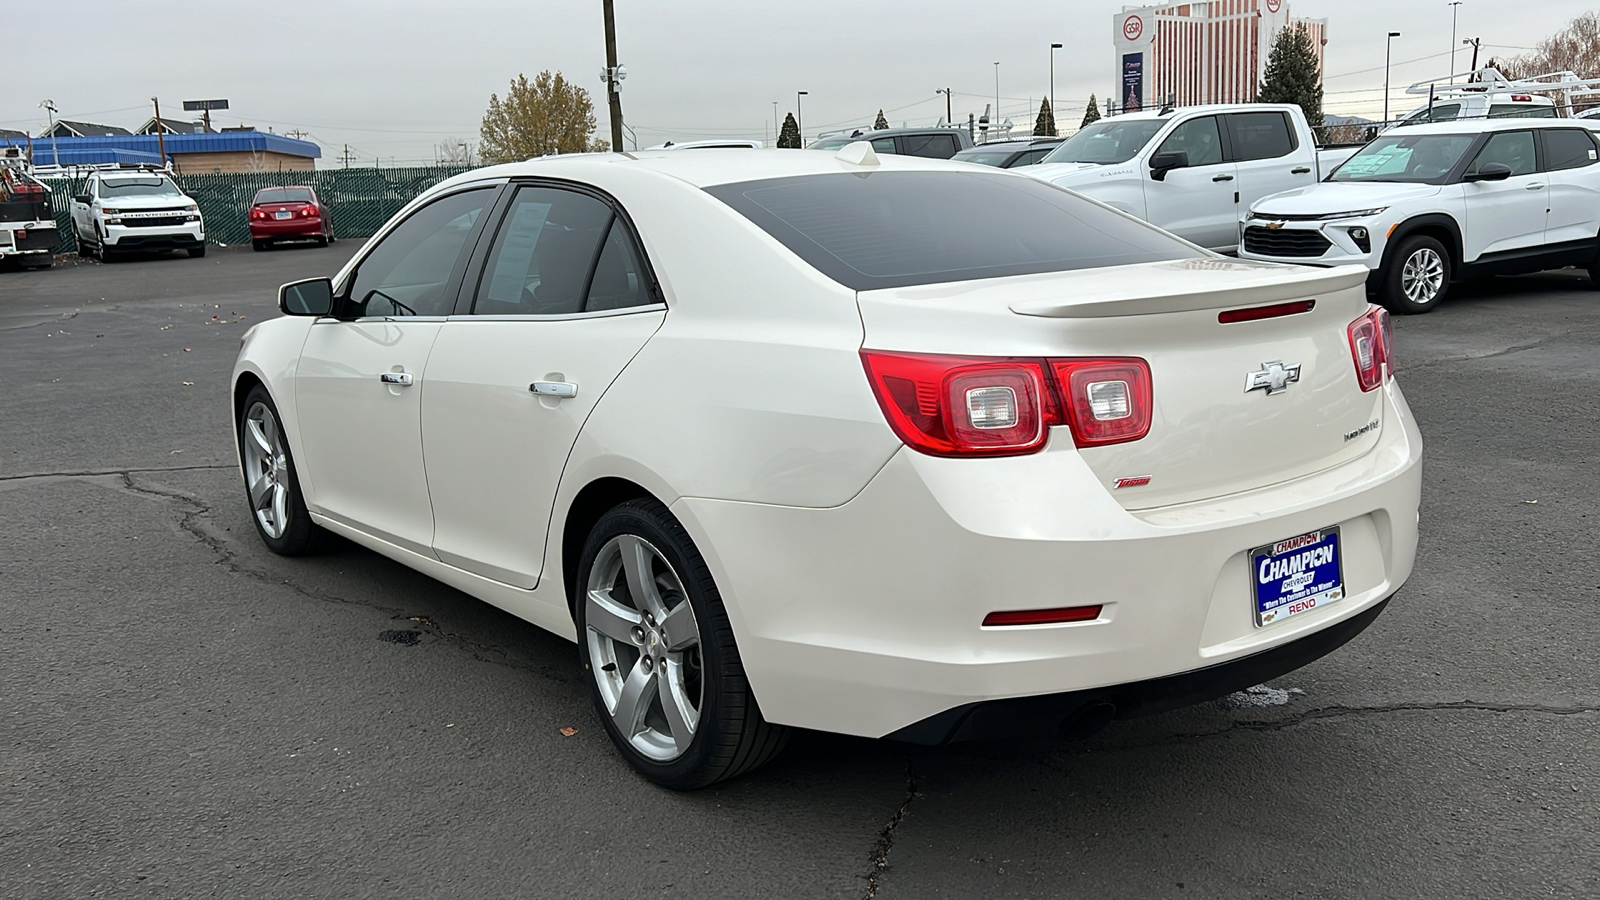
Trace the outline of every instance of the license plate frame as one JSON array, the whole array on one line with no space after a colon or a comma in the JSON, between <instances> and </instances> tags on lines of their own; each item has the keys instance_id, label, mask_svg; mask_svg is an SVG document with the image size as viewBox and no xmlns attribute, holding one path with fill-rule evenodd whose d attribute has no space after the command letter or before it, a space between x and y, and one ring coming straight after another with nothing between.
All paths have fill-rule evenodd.
<instances>
[{"instance_id":1,"label":"license plate frame","mask_svg":"<svg viewBox=\"0 0 1600 900\"><path fill-rule=\"evenodd\" d=\"M1249 555L1252 603L1256 628L1273 625L1337 602L1345 597L1342 536L1338 526L1330 526L1252 549Z\"/></svg>"}]
</instances>

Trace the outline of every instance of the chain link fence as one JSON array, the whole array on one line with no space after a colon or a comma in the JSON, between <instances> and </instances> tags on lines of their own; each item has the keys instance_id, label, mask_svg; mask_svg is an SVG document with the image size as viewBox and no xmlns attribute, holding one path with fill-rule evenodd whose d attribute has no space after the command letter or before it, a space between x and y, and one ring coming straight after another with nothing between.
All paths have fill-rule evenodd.
<instances>
[{"instance_id":1,"label":"chain link fence","mask_svg":"<svg viewBox=\"0 0 1600 900\"><path fill-rule=\"evenodd\" d=\"M409 168L346 168L287 173L271 172L179 175L174 179L198 204L204 219L208 242L222 246L249 243L248 212L256 192L262 188L289 184L313 186L321 201L332 209L334 234L342 238L369 237L400 208L423 191L445 179L469 170L468 166L437 166ZM40 178L52 191L51 201L61 238L57 253L76 252L77 244L70 217L70 199L85 183L86 175L75 178Z\"/></svg>"}]
</instances>

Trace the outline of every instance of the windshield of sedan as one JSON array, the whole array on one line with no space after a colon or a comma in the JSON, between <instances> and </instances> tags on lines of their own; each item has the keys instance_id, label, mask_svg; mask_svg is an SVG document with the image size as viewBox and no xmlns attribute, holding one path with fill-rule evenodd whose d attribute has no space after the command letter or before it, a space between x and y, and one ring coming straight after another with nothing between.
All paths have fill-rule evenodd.
<instances>
[{"instance_id":1,"label":"windshield of sedan","mask_svg":"<svg viewBox=\"0 0 1600 900\"><path fill-rule=\"evenodd\" d=\"M1381 136L1362 148L1330 175L1329 180L1336 182L1376 182L1441 183L1476 139L1476 134L1402 135Z\"/></svg>"},{"instance_id":2,"label":"windshield of sedan","mask_svg":"<svg viewBox=\"0 0 1600 900\"><path fill-rule=\"evenodd\" d=\"M950 171L847 173L793 177L713 186L706 191L732 207L823 274L855 291L1194 258L1205 252L1155 228L1049 184L1004 173Z\"/></svg>"},{"instance_id":3,"label":"windshield of sedan","mask_svg":"<svg viewBox=\"0 0 1600 900\"><path fill-rule=\"evenodd\" d=\"M1079 162L1083 163L1114 164L1123 163L1134 157L1163 127L1166 121L1154 118L1122 121L1106 120L1096 122L1081 129L1041 160L1040 164Z\"/></svg>"},{"instance_id":4,"label":"windshield of sedan","mask_svg":"<svg viewBox=\"0 0 1600 900\"><path fill-rule=\"evenodd\" d=\"M303 203L312 203L312 195L309 188L267 188L258 192L254 199L253 204L298 202Z\"/></svg>"},{"instance_id":5,"label":"windshield of sedan","mask_svg":"<svg viewBox=\"0 0 1600 900\"><path fill-rule=\"evenodd\" d=\"M157 196L180 195L181 191L171 180L163 176L135 179L104 180L100 182L99 196L103 198L122 197Z\"/></svg>"}]
</instances>

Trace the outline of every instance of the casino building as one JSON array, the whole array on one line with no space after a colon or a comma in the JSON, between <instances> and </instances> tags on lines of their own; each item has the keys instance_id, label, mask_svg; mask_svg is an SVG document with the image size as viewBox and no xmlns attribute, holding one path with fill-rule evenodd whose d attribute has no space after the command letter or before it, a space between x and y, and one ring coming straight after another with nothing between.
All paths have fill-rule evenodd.
<instances>
[{"instance_id":1,"label":"casino building","mask_svg":"<svg viewBox=\"0 0 1600 900\"><path fill-rule=\"evenodd\" d=\"M1210 0L1170 5L1127 7L1114 16L1113 27L1119 82L1116 111L1133 111L1157 104L1172 96L1178 105L1254 102L1273 42L1282 29L1298 24L1306 25L1317 48L1320 62L1327 40L1327 19L1291 18L1287 0Z\"/></svg>"}]
</instances>

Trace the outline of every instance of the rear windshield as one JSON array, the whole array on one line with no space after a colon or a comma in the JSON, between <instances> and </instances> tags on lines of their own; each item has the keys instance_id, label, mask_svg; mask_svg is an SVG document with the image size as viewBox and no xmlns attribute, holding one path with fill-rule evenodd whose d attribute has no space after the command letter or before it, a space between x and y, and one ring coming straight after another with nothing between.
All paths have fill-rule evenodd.
<instances>
[{"instance_id":1,"label":"rear windshield","mask_svg":"<svg viewBox=\"0 0 1600 900\"><path fill-rule=\"evenodd\" d=\"M309 188L268 188L258 192L253 202L257 204L267 203L312 202L312 194Z\"/></svg>"},{"instance_id":2,"label":"rear windshield","mask_svg":"<svg viewBox=\"0 0 1600 900\"><path fill-rule=\"evenodd\" d=\"M1527 104L1514 104L1493 104L1489 107L1488 118L1557 118L1557 111L1554 106Z\"/></svg>"},{"instance_id":3,"label":"rear windshield","mask_svg":"<svg viewBox=\"0 0 1600 900\"><path fill-rule=\"evenodd\" d=\"M959 152L952 158L958 161L1000 167L1010 160L1016 152L1015 150L993 150L972 149Z\"/></svg>"},{"instance_id":4,"label":"rear windshield","mask_svg":"<svg viewBox=\"0 0 1600 900\"><path fill-rule=\"evenodd\" d=\"M1168 234L1051 185L1028 178L999 173L949 171L814 175L713 186L705 190L738 211L825 275L856 291L1201 257L1205 252Z\"/></svg>"}]
</instances>

